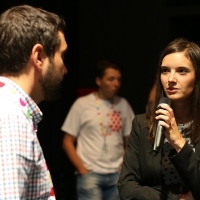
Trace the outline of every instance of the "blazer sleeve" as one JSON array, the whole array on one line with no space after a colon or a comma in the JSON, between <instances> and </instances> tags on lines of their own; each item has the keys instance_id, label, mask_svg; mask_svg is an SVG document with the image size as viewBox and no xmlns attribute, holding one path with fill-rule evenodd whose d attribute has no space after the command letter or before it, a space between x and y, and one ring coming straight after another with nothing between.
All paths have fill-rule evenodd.
<instances>
[{"instance_id":1,"label":"blazer sleeve","mask_svg":"<svg viewBox=\"0 0 200 200\"><path fill-rule=\"evenodd\" d=\"M191 146L186 142L180 152L171 157L170 158L171 161L176 168L185 184L190 191L191 191L193 196L196 200L199 199L200 199L200 152L196 150L200 150L199 149L195 149L196 151L194 152Z\"/></svg>"},{"instance_id":2,"label":"blazer sleeve","mask_svg":"<svg viewBox=\"0 0 200 200\"><path fill-rule=\"evenodd\" d=\"M141 127L139 121L138 116L137 114L132 123L132 128L128 141L128 143L126 151L124 157L122 168L117 186L118 186L119 193L122 200L174 200L178 200L178 196L173 194L168 190L168 191L164 188L161 186L157 188L158 187L151 187L147 185L141 185L141 179L139 159L140 143L145 141L140 141L140 139L139 135L141 132Z\"/></svg>"}]
</instances>

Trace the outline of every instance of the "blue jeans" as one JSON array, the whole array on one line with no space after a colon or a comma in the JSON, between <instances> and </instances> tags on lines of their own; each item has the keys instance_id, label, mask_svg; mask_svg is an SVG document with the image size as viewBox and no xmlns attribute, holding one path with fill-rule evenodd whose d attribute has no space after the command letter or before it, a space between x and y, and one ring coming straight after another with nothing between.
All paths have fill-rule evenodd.
<instances>
[{"instance_id":1,"label":"blue jeans","mask_svg":"<svg viewBox=\"0 0 200 200\"><path fill-rule=\"evenodd\" d=\"M78 200L120 200L118 190L116 185L119 177L119 172L115 173L107 174L99 174L92 172L90 172L84 175L78 175L77 180L77 186L78 196Z\"/></svg>"}]
</instances>

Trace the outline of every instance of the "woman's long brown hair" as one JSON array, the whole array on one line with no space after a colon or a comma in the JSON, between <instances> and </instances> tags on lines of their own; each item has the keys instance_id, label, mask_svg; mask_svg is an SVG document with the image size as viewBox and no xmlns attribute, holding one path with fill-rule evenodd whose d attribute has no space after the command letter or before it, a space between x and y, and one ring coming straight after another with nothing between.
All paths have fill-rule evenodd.
<instances>
[{"instance_id":1,"label":"woman's long brown hair","mask_svg":"<svg viewBox=\"0 0 200 200\"><path fill-rule=\"evenodd\" d=\"M161 72L161 66L163 58L167 55L172 53L179 52L185 52L185 56L190 60L195 70L195 85L193 93L191 97L191 105L187 105L191 107L191 114L193 121L193 122L188 129L189 129L191 142L192 144L196 144L200 139L200 85L200 48L198 45L183 38L178 38L168 44L161 54L157 70L155 84L155 97L154 101L150 104L149 105L147 109L147 124L149 128L149 139L153 141L155 137L155 133L157 120L155 120L155 111L157 110L157 106L161 97L165 94L163 94L163 89L160 78Z\"/></svg>"}]
</instances>

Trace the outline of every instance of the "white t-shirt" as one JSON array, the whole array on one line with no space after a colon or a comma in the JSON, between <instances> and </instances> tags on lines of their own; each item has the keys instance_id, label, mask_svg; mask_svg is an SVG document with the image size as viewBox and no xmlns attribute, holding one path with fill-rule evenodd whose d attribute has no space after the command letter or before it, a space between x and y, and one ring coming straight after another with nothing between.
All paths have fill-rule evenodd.
<instances>
[{"instance_id":1,"label":"white t-shirt","mask_svg":"<svg viewBox=\"0 0 200 200\"><path fill-rule=\"evenodd\" d=\"M134 112L129 104L126 99L116 96L112 104L110 101L97 98L95 94L91 92L91 94L79 98L75 101L70 110L61 128L65 132L73 136L77 137L77 153L81 159L84 165L87 169L95 172L104 174L107 173L112 173L118 171L122 163L124 151L123 137L128 136L131 130L131 126L134 116Z\"/></svg>"}]
</instances>

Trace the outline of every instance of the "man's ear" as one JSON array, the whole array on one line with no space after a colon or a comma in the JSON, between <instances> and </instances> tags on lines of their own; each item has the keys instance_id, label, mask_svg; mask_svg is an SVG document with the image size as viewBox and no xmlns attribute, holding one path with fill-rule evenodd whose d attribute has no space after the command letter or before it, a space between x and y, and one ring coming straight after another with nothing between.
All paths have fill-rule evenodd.
<instances>
[{"instance_id":1,"label":"man's ear","mask_svg":"<svg viewBox=\"0 0 200 200\"><path fill-rule=\"evenodd\" d=\"M100 78L98 77L96 77L96 82L97 86L100 86L101 84Z\"/></svg>"},{"instance_id":2,"label":"man's ear","mask_svg":"<svg viewBox=\"0 0 200 200\"><path fill-rule=\"evenodd\" d=\"M40 44L35 44L32 49L31 56L31 58L32 64L38 68L41 68L43 64L44 58L46 57L45 55L43 46Z\"/></svg>"}]
</instances>

